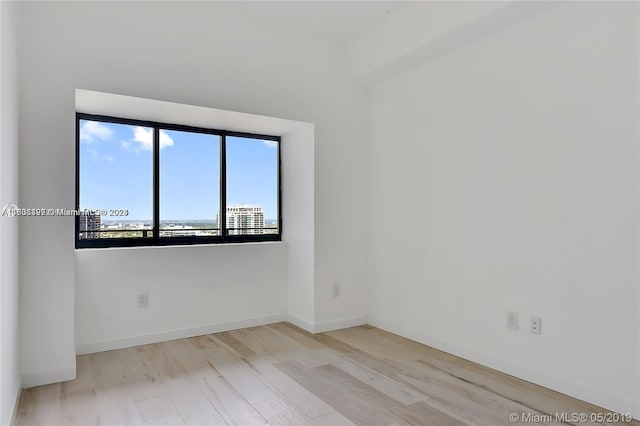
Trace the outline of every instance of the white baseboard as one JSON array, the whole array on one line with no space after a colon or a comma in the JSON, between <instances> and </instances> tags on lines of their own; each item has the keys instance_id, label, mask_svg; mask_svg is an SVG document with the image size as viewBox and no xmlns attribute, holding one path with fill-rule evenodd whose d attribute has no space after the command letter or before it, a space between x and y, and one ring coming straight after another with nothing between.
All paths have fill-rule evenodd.
<instances>
[{"instance_id":1,"label":"white baseboard","mask_svg":"<svg viewBox=\"0 0 640 426\"><path fill-rule=\"evenodd\" d=\"M334 320L317 323L314 323L291 314L287 314L287 321L313 334L319 333L351 327L367 324L367 318L363 316L346 318L347 319Z\"/></svg>"},{"instance_id":2,"label":"white baseboard","mask_svg":"<svg viewBox=\"0 0 640 426\"><path fill-rule=\"evenodd\" d=\"M318 323L314 323L291 314L278 314L245 320L234 321L202 326L128 337L83 343L76 345L76 354L81 355L131 347L203 335L280 322L287 321L311 333L318 333L366 324L366 317L355 317Z\"/></svg>"},{"instance_id":3,"label":"white baseboard","mask_svg":"<svg viewBox=\"0 0 640 426\"><path fill-rule=\"evenodd\" d=\"M299 317L292 314L288 314L287 317L287 322L288 322L300 328L301 328L310 333L314 333L314 324L311 322L305 319L303 319Z\"/></svg>"},{"instance_id":4,"label":"white baseboard","mask_svg":"<svg viewBox=\"0 0 640 426\"><path fill-rule=\"evenodd\" d=\"M83 343L76 345L76 354L80 355L93 353L167 341L233 330L285 321L288 319L287 314L276 314L272 315L244 320L233 321L202 326L174 330L149 334L114 339Z\"/></svg>"},{"instance_id":5,"label":"white baseboard","mask_svg":"<svg viewBox=\"0 0 640 426\"><path fill-rule=\"evenodd\" d=\"M482 365L562 393L618 413L631 413L635 419L640 419L640 404L636 401L609 394L573 381L552 375L477 351L471 348L440 339L434 338L422 333L402 327L392 325L369 317L369 324L381 329L460 357Z\"/></svg>"},{"instance_id":6,"label":"white baseboard","mask_svg":"<svg viewBox=\"0 0 640 426\"><path fill-rule=\"evenodd\" d=\"M21 375L22 387L26 388L71 380L76 379L76 370L75 366L71 368L50 371L46 371L35 373L27 373Z\"/></svg>"},{"instance_id":7,"label":"white baseboard","mask_svg":"<svg viewBox=\"0 0 640 426\"><path fill-rule=\"evenodd\" d=\"M313 327L313 333L321 333L336 330L352 327L368 324L367 318L364 316L359 316L357 317L352 317L344 319L327 321L319 323L315 323Z\"/></svg>"},{"instance_id":8,"label":"white baseboard","mask_svg":"<svg viewBox=\"0 0 640 426\"><path fill-rule=\"evenodd\" d=\"M9 424L10 426L14 426L16 423L19 405L20 399L21 399L22 389L22 385L20 381L15 392L15 398L12 409L10 418L9 419Z\"/></svg>"}]
</instances>

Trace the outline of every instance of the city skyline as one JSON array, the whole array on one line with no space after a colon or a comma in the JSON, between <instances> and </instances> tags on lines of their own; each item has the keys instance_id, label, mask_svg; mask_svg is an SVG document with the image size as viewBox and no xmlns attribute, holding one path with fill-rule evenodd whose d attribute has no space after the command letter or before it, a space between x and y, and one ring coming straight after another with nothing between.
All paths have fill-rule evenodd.
<instances>
[{"instance_id":1,"label":"city skyline","mask_svg":"<svg viewBox=\"0 0 640 426\"><path fill-rule=\"evenodd\" d=\"M125 220L117 221L107 221L103 222L98 212L83 212L79 217L79 239L152 237L153 225L150 221ZM226 212L227 216L226 227L228 235L253 235L272 234L278 232L278 220L266 220L261 207L241 205L228 206ZM215 221L199 221L195 220L173 221L160 221L159 226L159 237L192 236L214 236L221 235L219 227L219 215ZM208 223L214 223L216 226L201 226Z\"/></svg>"}]
</instances>

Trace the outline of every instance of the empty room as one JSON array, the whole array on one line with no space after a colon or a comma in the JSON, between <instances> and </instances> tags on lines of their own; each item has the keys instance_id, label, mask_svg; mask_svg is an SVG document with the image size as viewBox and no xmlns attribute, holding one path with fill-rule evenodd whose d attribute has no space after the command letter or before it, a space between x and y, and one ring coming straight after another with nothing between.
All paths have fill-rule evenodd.
<instances>
[{"instance_id":1,"label":"empty room","mask_svg":"<svg viewBox=\"0 0 640 426\"><path fill-rule=\"evenodd\" d=\"M0 426L109 425L397 425L640 424L640 2L628 1L52 1L2 0L0 4Z\"/></svg>"}]
</instances>

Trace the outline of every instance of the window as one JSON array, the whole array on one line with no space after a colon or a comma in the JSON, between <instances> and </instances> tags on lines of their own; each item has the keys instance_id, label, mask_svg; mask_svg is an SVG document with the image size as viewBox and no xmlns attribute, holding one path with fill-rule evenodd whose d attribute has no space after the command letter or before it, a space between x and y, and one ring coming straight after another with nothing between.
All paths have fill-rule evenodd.
<instances>
[{"instance_id":1,"label":"window","mask_svg":"<svg viewBox=\"0 0 640 426\"><path fill-rule=\"evenodd\" d=\"M248 134L212 129L76 113L76 210L76 248L200 244L261 241L279 241L281 237L280 194L280 137Z\"/></svg>"}]
</instances>

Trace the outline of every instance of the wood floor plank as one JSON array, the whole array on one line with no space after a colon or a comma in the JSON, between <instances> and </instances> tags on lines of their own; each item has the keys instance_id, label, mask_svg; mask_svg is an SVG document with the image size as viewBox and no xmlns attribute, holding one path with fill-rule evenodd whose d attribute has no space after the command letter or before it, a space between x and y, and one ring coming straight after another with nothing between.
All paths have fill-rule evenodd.
<instances>
[{"instance_id":1,"label":"wood floor plank","mask_svg":"<svg viewBox=\"0 0 640 426\"><path fill-rule=\"evenodd\" d=\"M485 371L486 367L482 367L476 364L472 364L458 358L449 358L445 360L432 358L419 360L417 362L442 371L459 380L471 383L489 390L495 394L516 401L522 401L526 406L531 408L528 412L533 410L545 413L582 412L583 413L600 413L609 411L582 401L578 401L559 393L508 375L490 370L490 372ZM598 423L584 422L585 425Z\"/></svg>"},{"instance_id":2,"label":"wood floor plank","mask_svg":"<svg viewBox=\"0 0 640 426\"><path fill-rule=\"evenodd\" d=\"M337 367L384 393L388 396L406 405L410 405L425 400L424 396L401 383L359 362L343 352L340 348L335 348L327 347L326 340L319 339L315 339L309 334L299 329L285 326L281 328L288 330L291 337L297 334L303 338L313 342L314 352L317 354L322 353L323 362L319 365L331 364Z\"/></svg>"},{"instance_id":3,"label":"wood floor plank","mask_svg":"<svg viewBox=\"0 0 640 426\"><path fill-rule=\"evenodd\" d=\"M101 388L96 389L96 395L98 403L99 421L99 425L111 425L134 426L144 424L136 403L136 398L145 395L151 395L155 396L156 392L149 392L148 388L143 392L136 389L130 389L137 387L136 383L117 387Z\"/></svg>"},{"instance_id":4,"label":"wood floor plank","mask_svg":"<svg viewBox=\"0 0 640 426\"><path fill-rule=\"evenodd\" d=\"M367 367L336 356L336 360L332 364L346 373L367 384L378 390L393 399L407 406L420 402L426 401L425 396L409 387L403 383L387 376L383 375L372 369Z\"/></svg>"},{"instance_id":5,"label":"wood floor plank","mask_svg":"<svg viewBox=\"0 0 640 426\"><path fill-rule=\"evenodd\" d=\"M419 425L424 424L457 425L465 424L425 404L420 403L407 407L390 398L384 394L344 372L331 364L313 368L307 368L288 362L282 362L276 365L301 384L335 408L338 412L357 424L385 425L392 424L404 424Z\"/></svg>"},{"instance_id":6,"label":"wood floor plank","mask_svg":"<svg viewBox=\"0 0 640 426\"><path fill-rule=\"evenodd\" d=\"M276 391L290 404L298 410L306 419L310 419L334 412L334 409L283 372L274 365L279 361L261 355L257 355L248 358L247 360L254 369L259 372L261 376L270 383L271 387Z\"/></svg>"},{"instance_id":7,"label":"wood floor plank","mask_svg":"<svg viewBox=\"0 0 640 426\"><path fill-rule=\"evenodd\" d=\"M264 417L219 373L214 368L214 372L208 374L203 380L206 385L208 390L205 394L228 424L233 425L262 425L268 423Z\"/></svg>"},{"instance_id":8,"label":"wood floor plank","mask_svg":"<svg viewBox=\"0 0 640 426\"><path fill-rule=\"evenodd\" d=\"M286 403L283 399L277 397L271 399L259 401L253 403L254 408L267 420L270 425L297 426L308 426L309 424L302 414L296 408L291 405Z\"/></svg>"},{"instance_id":9,"label":"wood floor plank","mask_svg":"<svg viewBox=\"0 0 640 426\"><path fill-rule=\"evenodd\" d=\"M196 349L201 350L216 348L220 346L220 344L212 339L213 334L206 335L193 337L188 339L191 345L195 347Z\"/></svg>"},{"instance_id":10,"label":"wood floor plank","mask_svg":"<svg viewBox=\"0 0 640 426\"><path fill-rule=\"evenodd\" d=\"M362 326L313 335L288 323L273 324L76 357L77 380L26 389L21 394L15 426L98 425L102 426L155 424L188 425L307 425L311 426L370 425L508 425L510 413L531 413L538 416L548 413L608 413L604 409L369 326ZM537 424L556 424L552 418ZM640 426L639 420L624 424Z\"/></svg>"},{"instance_id":11,"label":"wood floor plank","mask_svg":"<svg viewBox=\"0 0 640 426\"><path fill-rule=\"evenodd\" d=\"M60 400L61 400L61 384L57 383L24 390L22 394L18 414L16 421L17 425L44 425L53 424L58 425L62 424L62 416Z\"/></svg>"},{"instance_id":12,"label":"wood floor plank","mask_svg":"<svg viewBox=\"0 0 640 426\"><path fill-rule=\"evenodd\" d=\"M181 372L177 360L172 357L165 342L140 346L136 352L136 355L148 369L154 382L161 382L175 378L179 376Z\"/></svg>"},{"instance_id":13,"label":"wood floor plank","mask_svg":"<svg viewBox=\"0 0 640 426\"><path fill-rule=\"evenodd\" d=\"M321 371L311 371L291 362L282 362L275 365L280 369L310 391L317 395L341 414L357 424L364 424L368 421L373 425L387 425L397 423L401 420L381 406L380 401L364 394L355 386L345 387L341 386L341 382L331 382L327 376L323 376Z\"/></svg>"},{"instance_id":14,"label":"wood floor plank","mask_svg":"<svg viewBox=\"0 0 640 426\"><path fill-rule=\"evenodd\" d=\"M321 345L315 345L300 336L295 337L289 333L285 332L286 330L279 329L268 326L266 326L255 331L258 337L264 341L277 344L281 348L285 348L285 354L308 353L313 353L327 349Z\"/></svg>"},{"instance_id":15,"label":"wood floor plank","mask_svg":"<svg viewBox=\"0 0 640 426\"><path fill-rule=\"evenodd\" d=\"M318 362L313 356L309 355L310 349L281 333L270 330L266 328L255 328L244 330L238 330L238 334L231 334L247 346L256 353L266 354L283 361L292 360L294 357L299 360L303 358L308 362L316 364Z\"/></svg>"},{"instance_id":16,"label":"wood floor plank","mask_svg":"<svg viewBox=\"0 0 640 426\"><path fill-rule=\"evenodd\" d=\"M330 362L325 353L327 347L322 347L311 349L304 345L299 343L283 334L266 328L256 328L245 330L238 330L232 334L235 338L252 349L255 353L269 356L280 361L295 361L303 364L308 367L314 367L326 364Z\"/></svg>"},{"instance_id":17,"label":"wood floor plank","mask_svg":"<svg viewBox=\"0 0 640 426\"><path fill-rule=\"evenodd\" d=\"M345 417L336 411L332 411L332 412L313 418L309 421L310 426L354 426L355 424Z\"/></svg>"},{"instance_id":18,"label":"wood floor plank","mask_svg":"<svg viewBox=\"0 0 640 426\"><path fill-rule=\"evenodd\" d=\"M433 365L449 374L460 383L471 382L478 388L492 393L494 398L511 400L516 404L515 409L519 412L542 413L583 412L587 413L607 411L581 401L576 404L571 403L573 399L533 384L526 382L526 386L514 387L505 384L513 379L520 380L510 376L406 339L391 334L377 329L365 329L361 327L330 332L330 336L364 351L382 359L393 359L389 363L395 365L397 371L412 371L416 374L423 374L430 375L433 370L427 370ZM535 393L535 398L527 398L530 392Z\"/></svg>"},{"instance_id":19,"label":"wood floor plank","mask_svg":"<svg viewBox=\"0 0 640 426\"><path fill-rule=\"evenodd\" d=\"M320 349L325 346L313 339L313 335L300 328L297 327L289 323L282 322L273 324L267 326L269 329L274 330L287 336L299 343L310 349Z\"/></svg>"},{"instance_id":20,"label":"wood floor plank","mask_svg":"<svg viewBox=\"0 0 640 426\"><path fill-rule=\"evenodd\" d=\"M277 396L272 389L265 384L260 378L258 374L245 362L241 359L233 356L228 351L221 349L211 349L206 351L207 357L213 367L248 401L252 403L274 398Z\"/></svg>"},{"instance_id":21,"label":"wood floor plank","mask_svg":"<svg viewBox=\"0 0 640 426\"><path fill-rule=\"evenodd\" d=\"M399 377L424 393L431 400L438 402L445 412L455 414L477 425L510 425L509 415L514 412L530 412L529 408L516 403L508 399L499 397L467 383L452 381L445 376L436 374L435 377L403 375Z\"/></svg>"},{"instance_id":22,"label":"wood floor plank","mask_svg":"<svg viewBox=\"0 0 640 426\"><path fill-rule=\"evenodd\" d=\"M71 426L80 426L99 425L100 423L98 400L94 388L89 390L79 391L72 393L61 393L60 407L61 413L61 424Z\"/></svg>"},{"instance_id":23,"label":"wood floor plank","mask_svg":"<svg viewBox=\"0 0 640 426\"><path fill-rule=\"evenodd\" d=\"M162 380L163 371L156 369L156 366L147 362L145 356L148 347L143 346L141 347L127 348L116 351L121 366L123 370L123 382L128 384L147 383L153 383L158 380Z\"/></svg>"},{"instance_id":24,"label":"wood floor plank","mask_svg":"<svg viewBox=\"0 0 640 426\"><path fill-rule=\"evenodd\" d=\"M218 333L214 335L215 338L225 344L230 348L234 350L240 357L248 357L256 354L255 352L235 338L234 336L227 332L223 333Z\"/></svg>"},{"instance_id":25,"label":"wood floor plank","mask_svg":"<svg viewBox=\"0 0 640 426\"><path fill-rule=\"evenodd\" d=\"M457 380L438 370L434 370L423 374L422 369L407 365L394 365L394 361L385 361L385 367L394 368L390 376L394 381L406 384L426 397L421 401L431 406L445 412L449 415L461 420L483 425L504 424L509 424L508 415L513 412L536 411L509 399L494 394L480 387L475 386L461 380ZM365 364L377 365L380 361L361 355L359 359Z\"/></svg>"},{"instance_id":26,"label":"wood floor plank","mask_svg":"<svg viewBox=\"0 0 640 426\"><path fill-rule=\"evenodd\" d=\"M145 425L158 426L156 425L185 426L186 425L170 398L165 395L160 395L136 401L136 405L140 412L143 423Z\"/></svg>"},{"instance_id":27,"label":"wood floor plank","mask_svg":"<svg viewBox=\"0 0 640 426\"><path fill-rule=\"evenodd\" d=\"M120 362L120 358L117 351L107 351L88 355L92 371L94 381L96 388L106 388L121 385L125 382L125 373Z\"/></svg>"},{"instance_id":28,"label":"wood floor plank","mask_svg":"<svg viewBox=\"0 0 640 426\"><path fill-rule=\"evenodd\" d=\"M320 334L320 335L313 337L328 347L334 350L352 361L366 366L379 373L390 377L402 371L401 370L385 361L382 357L375 357L370 353L331 336L327 334Z\"/></svg>"},{"instance_id":29,"label":"wood floor plank","mask_svg":"<svg viewBox=\"0 0 640 426\"><path fill-rule=\"evenodd\" d=\"M191 343L189 339L181 339L168 342L165 342L165 349L168 353L169 357L175 360L173 363L175 374L173 374L172 379L174 379L195 374L197 375L199 371L208 369L210 367L204 351L199 350Z\"/></svg>"},{"instance_id":30,"label":"wood floor plank","mask_svg":"<svg viewBox=\"0 0 640 426\"><path fill-rule=\"evenodd\" d=\"M253 338L253 332L249 329L242 329L238 330L234 330L227 333L242 344L251 350L256 355L269 355L267 348L258 341Z\"/></svg>"},{"instance_id":31,"label":"wood floor plank","mask_svg":"<svg viewBox=\"0 0 640 426\"><path fill-rule=\"evenodd\" d=\"M325 334L314 336L314 338L332 348L338 352L343 356L362 366L374 371L378 372L386 377L392 378L397 381L411 385L407 382L401 379L399 375L406 371L387 361L373 356L368 353L354 347ZM472 424L468 419L451 410L449 406L432 399L423 394L426 403L434 408L447 413L450 416L456 419L462 423Z\"/></svg>"},{"instance_id":32,"label":"wood floor plank","mask_svg":"<svg viewBox=\"0 0 640 426\"><path fill-rule=\"evenodd\" d=\"M274 328L269 325L260 327L255 330L258 335L270 341L272 340L277 342L281 347L286 348L287 351L292 351L306 349L319 349L317 348L310 348L298 339L293 338L286 334Z\"/></svg>"},{"instance_id":33,"label":"wood floor plank","mask_svg":"<svg viewBox=\"0 0 640 426\"><path fill-rule=\"evenodd\" d=\"M413 386L431 399L435 401L449 413L454 413L478 424L509 424L508 415L512 412L531 412L544 415L544 411L539 411L530 406L525 406L509 398L499 395L484 387L470 384L466 381L453 377L435 369L428 370L428 365L419 363L406 347L403 353L396 353L397 348L392 345L379 345L375 335L370 339L359 341L355 336L355 332L370 335L359 330L353 330L353 334L349 334L349 341L356 345L360 344L362 348L366 347L370 352L381 358L387 358L391 351L396 354L395 358L386 362L395 368L396 372L390 375ZM459 404L461 394L463 403Z\"/></svg>"},{"instance_id":34,"label":"wood floor plank","mask_svg":"<svg viewBox=\"0 0 640 426\"><path fill-rule=\"evenodd\" d=\"M286 336L280 333L277 333L264 327L248 330L255 341L260 342L267 351L274 354L285 354L302 349L306 349L304 345L300 344L292 339L286 338Z\"/></svg>"},{"instance_id":35,"label":"wood floor plank","mask_svg":"<svg viewBox=\"0 0 640 426\"><path fill-rule=\"evenodd\" d=\"M32 388L28 389L23 389L20 396L18 408L15 421L16 426L34 425L38 424L35 417L36 415L37 406L34 394L37 390L37 388Z\"/></svg>"},{"instance_id":36,"label":"wood floor plank","mask_svg":"<svg viewBox=\"0 0 640 426\"><path fill-rule=\"evenodd\" d=\"M168 381L163 383L163 387L182 419L186 425L227 425L227 423L211 402L203 391L191 381L191 377L185 377Z\"/></svg>"}]
</instances>

